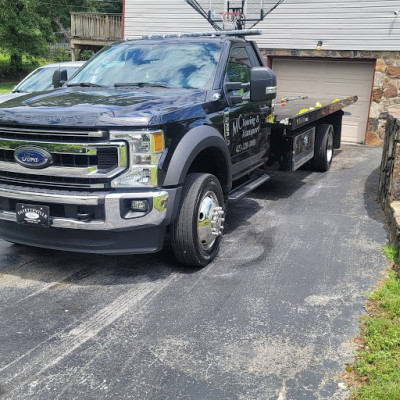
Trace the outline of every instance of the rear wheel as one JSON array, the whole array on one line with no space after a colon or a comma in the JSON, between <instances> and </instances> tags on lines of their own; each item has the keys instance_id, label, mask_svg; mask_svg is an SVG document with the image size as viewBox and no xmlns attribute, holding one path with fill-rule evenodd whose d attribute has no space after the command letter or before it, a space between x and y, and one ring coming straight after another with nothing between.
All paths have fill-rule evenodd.
<instances>
[{"instance_id":1,"label":"rear wheel","mask_svg":"<svg viewBox=\"0 0 400 400\"><path fill-rule=\"evenodd\" d=\"M225 213L224 198L223 192L220 184L218 180L214 175L201 173L188 174L183 187L181 204L179 214L171 229L171 243L173 251L177 259L183 264L193 266L204 266L211 262L216 256L218 252L222 233Z\"/></svg>"},{"instance_id":2,"label":"rear wheel","mask_svg":"<svg viewBox=\"0 0 400 400\"><path fill-rule=\"evenodd\" d=\"M312 167L315 171L324 172L329 170L332 162L333 157L334 145L334 129L332 125L327 124L317 125L314 152L314 157L312 160Z\"/></svg>"}]
</instances>

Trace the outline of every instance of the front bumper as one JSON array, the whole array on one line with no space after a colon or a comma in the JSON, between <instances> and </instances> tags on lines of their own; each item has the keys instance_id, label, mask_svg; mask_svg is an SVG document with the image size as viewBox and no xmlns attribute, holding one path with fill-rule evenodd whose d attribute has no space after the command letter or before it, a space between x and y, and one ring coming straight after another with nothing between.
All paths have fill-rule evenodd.
<instances>
[{"instance_id":1,"label":"front bumper","mask_svg":"<svg viewBox=\"0 0 400 400\"><path fill-rule=\"evenodd\" d=\"M136 190L129 192L103 192L91 193L33 189L21 187L0 186L0 237L8 241L40 247L74 251L109 254L128 254L154 252L162 249L166 227L174 220L180 199L181 188L166 189ZM50 205L50 228L35 227L17 224L16 212L8 206L1 208L2 204L13 204L17 202L32 204ZM59 216L54 216L51 211L53 206L64 207L96 207L101 209L101 218L91 217L83 220L75 217ZM149 209L146 213L139 213L125 218L122 204L127 201L148 199Z\"/></svg>"}]
</instances>

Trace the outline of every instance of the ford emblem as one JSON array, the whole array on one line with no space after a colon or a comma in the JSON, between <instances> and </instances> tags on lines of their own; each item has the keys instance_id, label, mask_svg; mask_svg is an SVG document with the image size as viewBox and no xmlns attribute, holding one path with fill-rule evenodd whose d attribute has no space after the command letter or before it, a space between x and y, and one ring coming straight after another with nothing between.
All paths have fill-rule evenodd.
<instances>
[{"instance_id":1,"label":"ford emblem","mask_svg":"<svg viewBox=\"0 0 400 400\"><path fill-rule=\"evenodd\" d=\"M31 146L22 146L17 148L14 152L14 158L17 163L25 167L35 169L44 168L50 165L53 161L51 154L45 150L39 147Z\"/></svg>"}]
</instances>

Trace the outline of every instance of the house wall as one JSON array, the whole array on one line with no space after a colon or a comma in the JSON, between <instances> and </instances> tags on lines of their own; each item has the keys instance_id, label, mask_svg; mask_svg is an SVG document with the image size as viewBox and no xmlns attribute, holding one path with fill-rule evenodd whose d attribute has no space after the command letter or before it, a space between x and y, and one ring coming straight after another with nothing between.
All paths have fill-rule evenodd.
<instances>
[{"instance_id":1,"label":"house wall","mask_svg":"<svg viewBox=\"0 0 400 400\"><path fill-rule=\"evenodd\" d=\"M323 50L362 50L397 51L400 43L400 16L394 14L394 10L400 10L400 2L396 0L359 0L355 1L343 0L286 0L256 26L263 31L263 35L255 39L261 48L280 49L315 49L317 42L323 40ZM211 30L208 22L183 0L125 0L125 38L135 38L145 34L158 32L195 31ZM276 2L271 0L265 0L264 3L270 5Z\"/></svg>"},{"instance_id":2,"label":"house wall","mask_svg":"<svg viewBox=\"0 0 400 400\"><path fill-rule=\"evenodd\" d=\"M165 32L180 32L209 31L213 29L206 20L202 17L184 0L125 0L125 14L124 37L126 39L138 38L145 34Z\"/></svg>"}]
</instances>

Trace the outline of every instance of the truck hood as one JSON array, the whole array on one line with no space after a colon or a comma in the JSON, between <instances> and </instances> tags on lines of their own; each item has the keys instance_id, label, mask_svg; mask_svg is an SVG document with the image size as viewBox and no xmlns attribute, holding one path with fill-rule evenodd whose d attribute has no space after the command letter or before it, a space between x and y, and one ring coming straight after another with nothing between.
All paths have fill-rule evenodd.
<instances>
[{"instance_id":1,"label":"truck hood","mask_svg":"<svg viewBox=\"0 0 400 400\"><path fill-rule=\"evenodd\" d=\"M2 103L11 99L13 99L21 96L25 94L26 93L11 92L9 93L5 93L7 94L0 95L0 103Z\"/></svg>"},{"instance_id":2,"label":"truck hood","mask_svg":"<svg viewBox=\"0 0 400 400\"><path fill-rule=\"evenodd\" d=\"M182 120L182 111L191 109L190 115L191 119L198 114L204 115L201 105L205 100L207 92L203 90L148 88L130 90L109 88L79 88L73 87L32 94L27 94L14 98L9 99L0 104L0 123L71 126L91 127L96 126L141 126L158 125L178 119L177 110Z\"/></svg>"}]
</instances>

